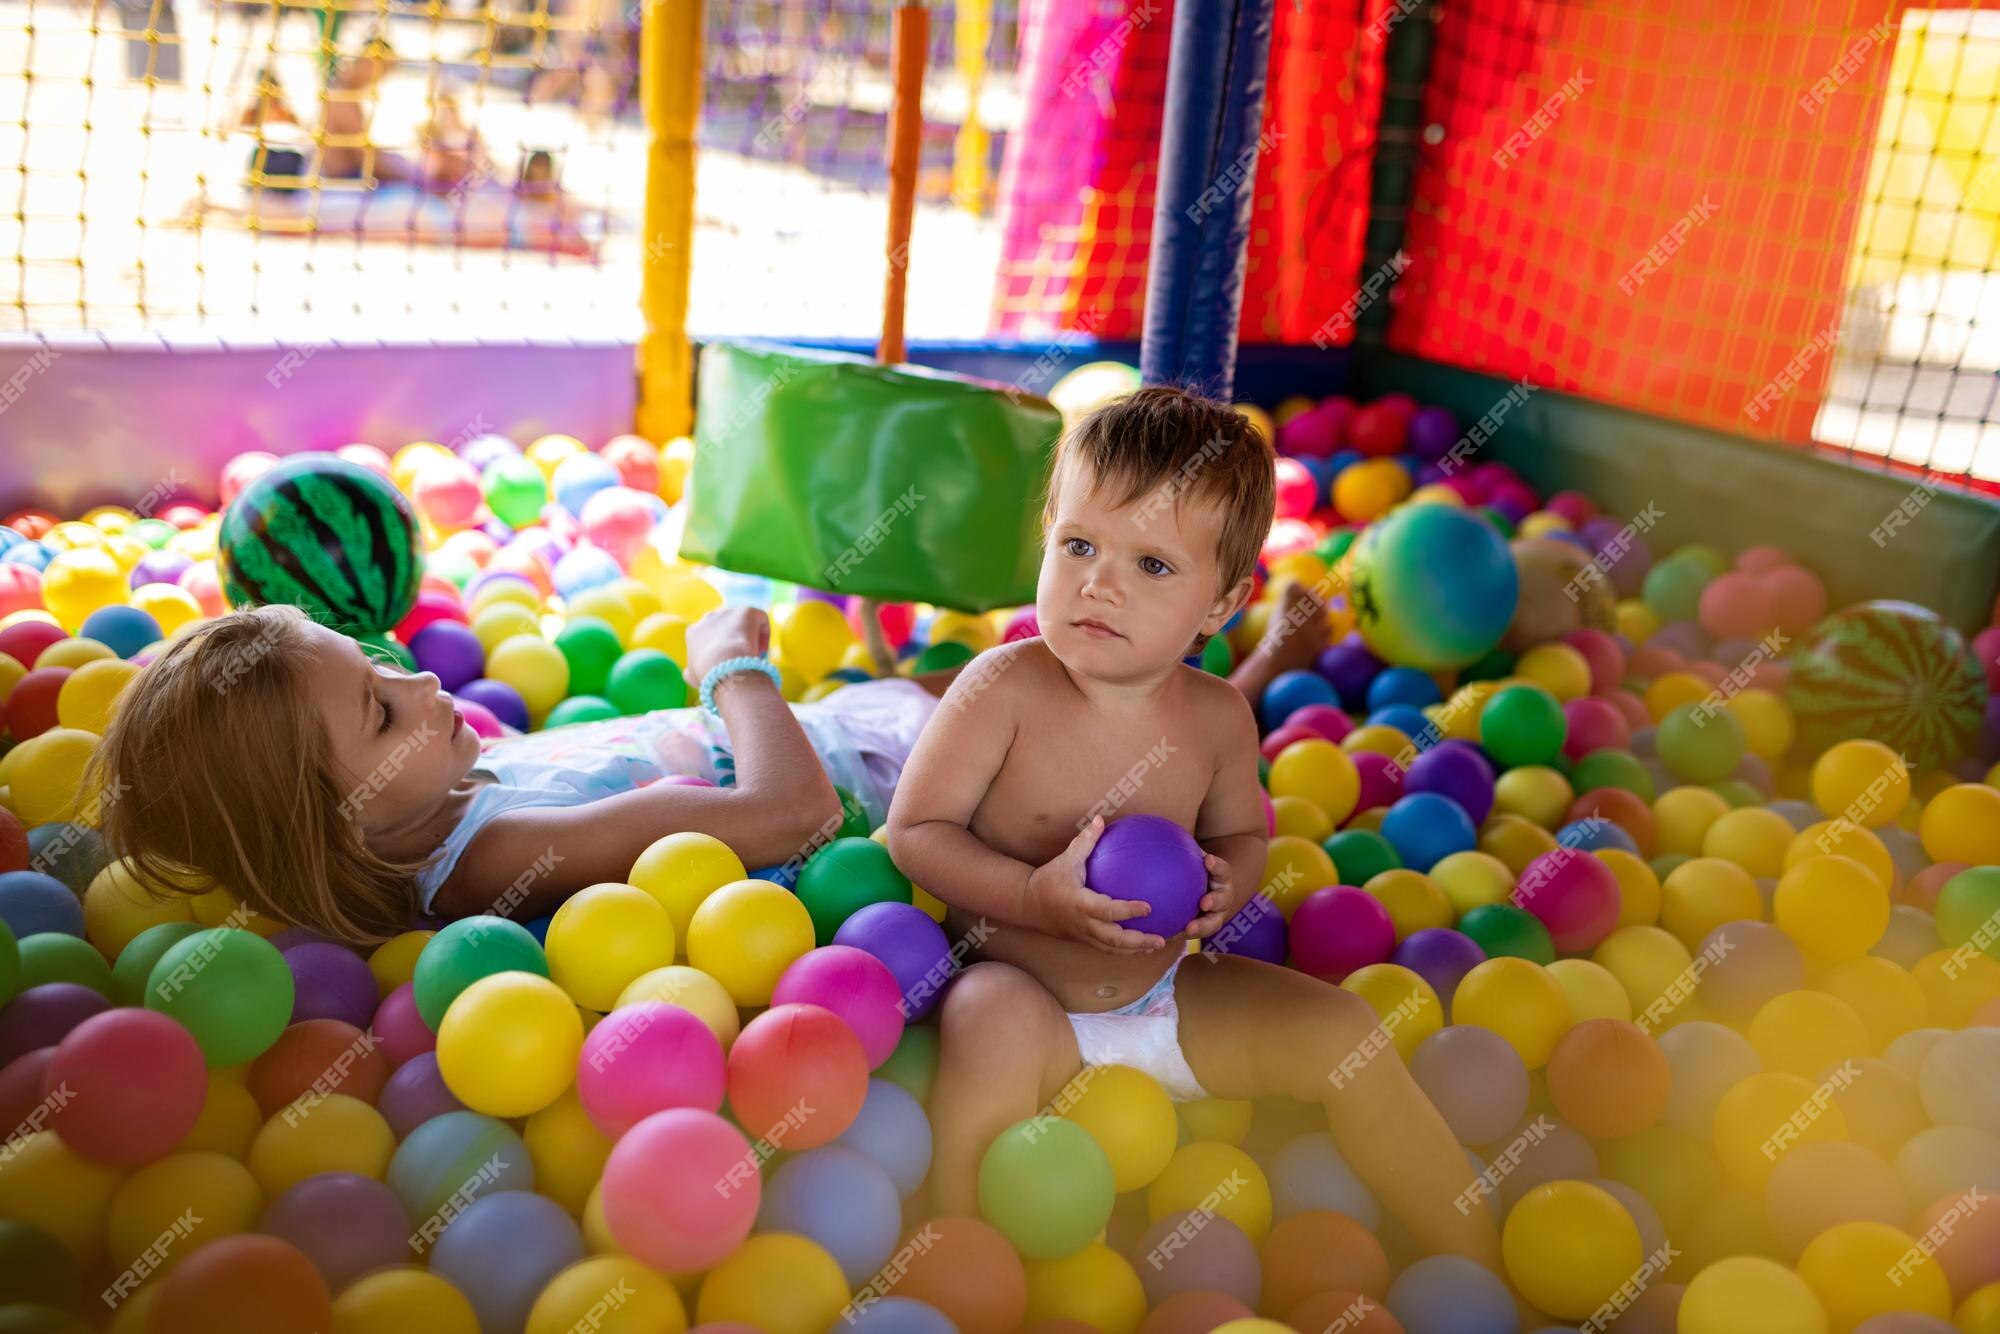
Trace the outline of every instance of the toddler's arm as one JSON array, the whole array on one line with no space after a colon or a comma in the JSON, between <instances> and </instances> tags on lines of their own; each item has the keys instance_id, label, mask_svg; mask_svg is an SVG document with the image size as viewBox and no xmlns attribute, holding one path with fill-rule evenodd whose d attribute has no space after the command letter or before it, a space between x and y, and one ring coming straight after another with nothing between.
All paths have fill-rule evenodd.
<instances>
[{"instance_id":1,"label":"toddler's arm","mask_svg":"<svg viewBox=\"0 0 2000 1334\"><path fill-rule=\"evenodd\" d=\"M1195 837L1204 851L1224 864L1220 869L1211 866L1211 893L1201 902L1201 915L1189 927L1190 936L1210 936L1246 904L1262 880L1267 852L1267 827L1259 795L1257 730L1249 701L1231 689L1214 689L1215 700L1202 703L1215 722L1217 763L1213 779L1196 820Z\"/></svg>"}]
</instances>

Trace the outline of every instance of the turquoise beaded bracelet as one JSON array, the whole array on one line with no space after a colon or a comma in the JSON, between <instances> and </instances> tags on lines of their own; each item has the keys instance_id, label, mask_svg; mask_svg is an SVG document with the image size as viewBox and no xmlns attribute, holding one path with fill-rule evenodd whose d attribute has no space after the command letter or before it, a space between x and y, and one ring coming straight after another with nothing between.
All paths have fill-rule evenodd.
<instances>
[{"instance_id":1,"label":"turquoise beaded bracelet","mask_svg":"<svg viewBox=\"0 0 2000 1334\"><path fill-rule=\"evenodd\" d=\"M700 684L699 693L702 707L710 713L716 712L714 693L716 686L727 676L742 672L755 671L768 676L774 686L782 687L779 670L768 658L761 656L741 656L722 661L707 671Z\"/></svg>"}]
</instances>

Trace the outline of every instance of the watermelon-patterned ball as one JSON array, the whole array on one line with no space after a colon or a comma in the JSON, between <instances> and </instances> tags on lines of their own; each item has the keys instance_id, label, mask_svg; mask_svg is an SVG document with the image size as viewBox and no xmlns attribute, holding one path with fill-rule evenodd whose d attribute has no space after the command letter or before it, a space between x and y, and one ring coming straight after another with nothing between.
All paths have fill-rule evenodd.
<instances>
[{"instance_id":1,"label":"watermelon-patterned ball","mask_svg":"<svg viewBox=\"0 0 2000 1334\"><path fill-rule=\"evenodd\" d=\"M1973 749L1979 735L1989 694L1984 671L1959 632L1928 609L1906 602L1876 601L1853 606L1821 621L1791 657L1787 699L1797 719L1800 742L1814 753L1846 739L1869 738L1889 746L1914 766L1944 767Z\"/></svg>"},{"instance_id":2,"label":"watermelon-patterned ball","mask_svg":"<svg viewBox=\"0 0 2000 1334\"><path fill-rule=\"evenodd\" d=\"M286 603L301 607L316 620L349 634L385 631L403 618L415 603L423 571L416 520L408 501L392 484L371 471L330 453L309 453L288 458L247 484L224 512L218 536L219 566L225 595L233 606Z\"/></svg>"}]
</instances>

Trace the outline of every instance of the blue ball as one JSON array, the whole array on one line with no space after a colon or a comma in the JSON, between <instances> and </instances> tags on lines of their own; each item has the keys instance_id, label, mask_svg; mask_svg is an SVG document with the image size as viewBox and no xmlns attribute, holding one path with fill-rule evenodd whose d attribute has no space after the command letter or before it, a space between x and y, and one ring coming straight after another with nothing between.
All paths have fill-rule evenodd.
<instances>
[{"instance_id":1,"label":"blue ball","mask_svg":"<svg viewBox=\"0 0 2000 1334\"><path fill-rule=\"evenodd\" d=\"M850 1334L958 1334L957 1327L949 1318L928 1304L909 1297L888 1296L871 1300L865 1295L856 1300L857 1311L849 1319Z\"/></svg>"},{"instance_id":2,"label":"blue ball","mask_svg":"<svg viewBox=\"0 0 2000 1334\"><path fill-rule=\"evenodd\" d=\"M1427 873L1438 860L1457 852L1473 850L1477 847L1477 831L1471 819L1458 803L1438 793L1422 792L1404 796L1392 805L1384 818L1380 832L1395 850L1405 866Z\"/></svg>"},{"instance_id":3,"label":"blue ball","mask_svg":"<svg viewBox=\"0 0 2000 1334\"><path fill-rule=\"evenodd\" d=\"M1640 854L1636 842L1621 826L1611 820L1601 819L1574 821L1559 828L1556 833L1558 845L1593 852L1609 848L1625 851L1636 856Z\"/></svg>"},{"instance_id":4,"label":"blue ball","mask_svg":"<svg viewBox=\"0 0 2000 1334\"><path fill-rule=\"evenodd\" d=\"M78 895L82 895L93 879L113 860L101 834L87 825L60 822L35 826L27 831L30 865L61 881Z\"/></svg>"},{"instance_id":5,"label":"blue ball","mask_svg":"<svg viewBox=\"0 0 2000 1334\"><path fill-rule=\"evenodd\" d=\"M22 564L42 571L53 558L54 552L38 541L26 541L0 551L0 563Z\"/></svg>"},{"instance_id":6,"label":"blue ball","mask_svg":"<svg viewBox=\"0 0 2000 1334\"><path fill-rule=\"evenodd\" d=\"M1405 1334L1519 1334L1519 1319L1513 1301L1501 1280L1473 1259L1454 1255L1437 1255L1424 1258L1406 1268L1391 1285L1384 1303L1405 1328Z\"/></svg>"},{"instance_id":7,"label":"blue ball","mask_svg":"<svg viewBox=\"0 0 2000 1334\"><path fill-rule=\"evenodd\" d=\"M1495 777L1492 766L1478 747L1460 740L1447 740L1428 749L1411 762L1404 781L1404 793L1435 792L1456 802L1475 825L1482 824L1491 812L1495 796Z\"/></svg>"},{"instance_id":8,"label":"blue ball","mask_svg":"<svg viewBox=\"0 0 2000 1334\"><path fill-rule=\"evenodd\" d=\"M862 1108L848 1128L833 1143L864 1155L888 1176L900 1196L907 1197L916 1191L929 1171L933 1148L932 1132L926 1113L916 1098L900 1085L885 1079L871 1078Z\"/></svg>"},{"instance_id":9,"label":"blue ball","mask_svg":"<svg viewBox=\"0 0 2000 1334\"><path fill-rule=\"evenodd\" d=\"M1369 685L1366 702L1369 711L1378 711L1394 705L1407 705L1419 708L1440 703L1444 696L1429 674L1412 667L1392 666L1382 671Z\"/></svg>"},{"instance_id":10,"label":"blue ball","mask_svg":"<svg viewBox=\"0 0 2000 1334\"><path fill-rule=\"evenodd\" d=\"M1338 706L1339 696L1333 685L1316 672L1305 670L1291 670L1279 674L1266 688L1259 707L1266 730L1276 728L1294 711L1307 705L1317 703Z\"/></svg>"},{"instance_id":11,"label":"blue ball","mask_svg":"<svg viewBox=\"0 0 2000 1334\"><path fill-rule=\"evenodd\" d=\"M29 541L23 534L12 528L0 524L0 553Z\"/></svg>"},{"instance_id":12,"label":"blue ball","mask_svg":"<svg viewBox=\"0 0 2000 1334\"><path fill-rule=\"evenodd\" d=\"M800 869L783 865L768 867L748 870L749 878L767 881L788 889L795 889Z\"/></svg>"},{"instance_id":13,"label":"blue ball","mask_svg":"<svg viewBox=\"0 0 2000 1334\"><path fill-rule=\"evenodd\" d=\"M451 1220L437 1240L430 1254L430 1271L452 1283L472 1303L481 1329L489 1334L519 1334L538 1295L558 1273L586 1256L585 1243L576 1222L552 1199L523 1189L483 1195Z\"/></svg>"},{"instance_id":14,"label":"blue ball","mask_svg":"<svg viewBox=\"0 0 2000 1334\"><path fill-rule=\"evenodd\" d=\"M552 913L522 923L523 927L533 935L538 943L546 945L546 936L554 914Z\"/></svg>"},{"instance_id":15,"label":"blue ball","mask_svg":"<svg viewBox=\"0 0 2000 1334\"><path fill-rule=\"evenodd\" d=\"M823 1247L839 1264L851 1288L868 1283L894 1251L901 1231L901 1200L889 1176L869 1158L852 1149L832 1145L802 1152L779 1167L764 1188L759 1217L759 1228L801 1234Z\"/></svg>"},{"instance_id":16,"label":"blue ball","mask_svg":"<svg viewBox=\"0 0 2000 1334\"><path fill-rule=\"evenodd\" d=\"M93 639L103 644L123 659L129 659L162 637L162 630L157 620L148 613L135 607L120 604L103 607L92 613L84 620L80 628L81 637Z\"/></svg>"},{"instance_id":17,"label":"blue ball","mask_svg":"<svg viewBox=\"0 0 2000 1334\"><path fill-rule=\"evenodd\" d=\"M1427 749L1440 739L1439 729L1421 709L1408 704L1393 704L1370 712L1366 720L1370 724L1378 724L1393 727L1411 739L1420 751Z\"/></svg>"},{"instance_id":18,"label":"blue ball","mask_svg":"<svg viewBox=\"0 0 2000 1334\"><path fill-rule=\"evenodd\" d=\"M1808 801L1787 799L1771 802L1767 809L1780 815L1793 825L1800 833L1823 818L1817 808Z\"/></svg>"},{"instance_id":19,"label":"blue ball","mask_svg":"<svg viewBox=\"0 0 2000 1334\"><path fill-rule=\"evenodd\" d=\"M1348 1215L1373 1232L1382 1223L1381 1205L1340 1154L1327 1132L1310 1132L1290 1140L1274 1156L1269 1177L1276 1214L1280 1219L1306 1210L1331 1210Z\"/></svg>"},{"instance_id":20,"label":"blue ball","mask_svg":"<svg viewBox=\"0 0 2000 1334\"><path fill-rule=\"evenodd\" d=\"M623 577L624 571L612 554L595 546L579 546L559 557L551 573L551 580L557 591L566 599L574 598L591 589L609 584Z\"/></svg>"},{"instance_id":21,"label":"blue ball","mask_svg":"<svg viewBox=\"0 0 2000 1334\"><path fill-rule=\"evenodd\" d=\"M1342 449L1327 457L1330 478L1335 478L1348 467L1363 460L1366 456L1357 450Z\"/></svg>"},{"instance_id":22,"label":"blue ball","mask_svg":"<svg viewBox=\"0 0 2000 1334\"><path fill-rule=\"evenodd\" d=\"M532 1191L534 1181L533 1162L522 1138L500 1120L467 1110L444 1113L421 1123L405 1137L392 1156L385 1179L419 1229L456 1195L462 1198L492 1193ZM433 1223L426 1242L437 1236L437 1225Z\"/></svg>"},{"instance_id":23,"label":"blue ball","mask_svg":"<svg viewBox=\"0 0 2000 1334\"><path fill-rule=\"evenodd\" d=\"M84 908L78 894L62 881L50 875L26 870L0 873L0 921L4 921L17 939L44 933L61 933L81 938L85 936Z\"/></svg>"},{"instance_id":24,"label":"blue ball","mask_svg":"<svg viewBox=\"0 0 2000 1334\"><path fill-rule=\"evenodd\" d=\"M616 467L595 453L583 453L568 457L558 464L551 478L551 490L557 504L574 516L580 515L585 503L598 492L621 483Z\"/></svg>"}]
</instances>

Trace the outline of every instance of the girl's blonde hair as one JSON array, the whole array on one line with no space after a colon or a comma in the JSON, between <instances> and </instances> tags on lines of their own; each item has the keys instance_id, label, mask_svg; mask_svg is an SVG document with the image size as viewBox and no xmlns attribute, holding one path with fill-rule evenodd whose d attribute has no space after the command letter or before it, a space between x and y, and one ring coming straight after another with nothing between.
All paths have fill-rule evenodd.
<instances>
[{"instance_id":1,"label":"girl's blonde hair","mask_svg":"<svg viewBox=\"0 0 2000 1334\"><path fill-rule=\"evenodd\" d=\"M350 942L379 942L407 929L416 904L415 874L423 864L398 862L375 855L340 809L345 785L335 766L304 672L319 649L306 633L307 619L296 607L272 606L237 611L202 624L176 641L132 680L93 760L93 784L110 795L103 805L103 832L114 855L127 858L137 880L157 892L185 892L191 879L214 881L248 906L286 922Z\"/></svg>"}]
</instances>

